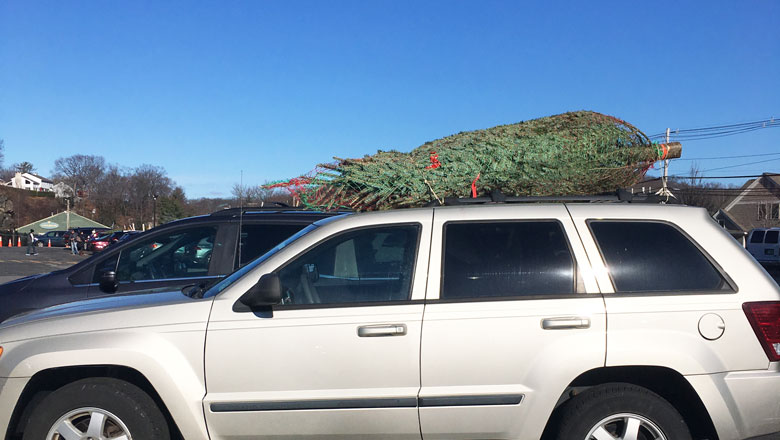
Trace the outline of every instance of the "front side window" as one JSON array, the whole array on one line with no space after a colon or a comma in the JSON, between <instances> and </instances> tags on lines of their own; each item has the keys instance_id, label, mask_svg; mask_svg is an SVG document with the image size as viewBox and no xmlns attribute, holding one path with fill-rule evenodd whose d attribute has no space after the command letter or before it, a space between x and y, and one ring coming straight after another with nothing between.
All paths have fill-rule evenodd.
<instances>
[{"instance_id":1,"label":"front side window","mask_svg":"<svg viewBox=\"0 0 780 440\"><path fill-rule=\"evenodd\" d=\"M484 222L450 223L445 226L444 266L441 299L492 297L510 297L534 295L567 294L575 293L575 265L565 233L560 223L556 221L524 221L520 222Z\"/></svg>"},{"instance_id":2,"label":"front side window","mask_svg":"<svg viewBox=\"0 0 780 440\"><path fill-rule=\"evenodd\" d=\"M207 276L212 255L217 227L199 227L173 231L142 240L121 252L117 266L117 278L122 281L159 280L178 278L187 278Z\"/></svg>"},{"instance_id":3,"label":"front side window","mask_svg":"<svg viewBox=\"0 0 780 440\"><path fill-rule=\"evenodd\" d=\"M413 270L419 235L419 225L400 225L362 229L345 233L329 239L303 254L279 271L283 294L282 304L306 305L313 304L336 304L404 301L410 298Z\"/></svg>"},{"instance_id":4,"label":"front side window","mask_svg":"<svg viewBox=\"0 0 780 440\"><path fill-rule=\"evenodd\" d=\"M623 221L590 221L589 225L594 235L613 281L616 292L649 292L732 290L720 273L692 241L671 224L659 222Z\"/></svg>"}]
</instances>

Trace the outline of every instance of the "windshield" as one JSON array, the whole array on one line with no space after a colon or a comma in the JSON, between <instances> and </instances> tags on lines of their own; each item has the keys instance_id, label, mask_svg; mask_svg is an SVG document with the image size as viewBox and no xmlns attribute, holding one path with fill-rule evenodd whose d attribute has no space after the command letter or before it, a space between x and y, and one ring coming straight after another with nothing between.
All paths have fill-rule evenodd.
<instances>
[{"instance_id":1,"label":"windshield","mask_svg":"<svg viewBox=\"0 0 780 440\"><path fill-rule=\"evenodd\" d=\"M203 296L205 298L215 296L231 285L246 274L288 245L304 235L305 235L318 227L317 223L308 226L298 232L277 245L266 253L237 270L218 283L211 287Z\"/></svg>"}]
</instances>

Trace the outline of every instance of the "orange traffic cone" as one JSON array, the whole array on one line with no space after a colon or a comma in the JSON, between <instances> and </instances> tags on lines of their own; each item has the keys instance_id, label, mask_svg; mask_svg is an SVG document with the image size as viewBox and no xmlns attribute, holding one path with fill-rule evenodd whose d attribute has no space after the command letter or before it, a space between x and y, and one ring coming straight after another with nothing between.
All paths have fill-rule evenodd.
<instances>
[{"instance_id":1,"label":"orange traffic cone","mask_svg":"<svg viewBox=\"0 0 780 440\"><path fill-rule=\"evenodd\" d=\"M0 236L0 247L3 247L3 241Z\"/></svg>"},{"instance_id":2,"label":"orange traffic cone","mask_svg":"<svg viewBox=\"0 0 780 440\"><path fill-rule=\"evenodd\" d=\"M13 247L11 238L9 238L8 247Z\"/></svg>"},{"instance_id":3,"label":"orange traffic cone","mask_svg":"<svg viewBox=\"0 0 780 440\"><path fill-rule=\"evenodd\" d=\"M49 238L47 246L48 247L50 248L51 246L51 241Z\"/></svg>"},{"instance_id":4,"label":"orange traffic cone","mask_svg":"<svg viewBox=\"0 0 780 440\"><path fill-rule=\"evenodd\" d=\"M21 247L21 239L19 236L17 239L17 247Z\"/></svg>"}]
</instances>

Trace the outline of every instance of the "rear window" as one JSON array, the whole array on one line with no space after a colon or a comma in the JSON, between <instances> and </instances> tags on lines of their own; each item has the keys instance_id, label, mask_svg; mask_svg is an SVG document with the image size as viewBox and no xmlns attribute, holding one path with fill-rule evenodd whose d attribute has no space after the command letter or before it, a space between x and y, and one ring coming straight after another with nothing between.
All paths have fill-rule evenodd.
<instances>
[{"instance_id":1,"label":"rear window","mask_svg":"<svg viewBox=\"0 0 780 440\"><path fill-rule=\"evenodd\" d=\"M445 240L443 277L441 299L524 296L531 295L575 294L575 265L565 233L558 221L525 221L521 222L483 222L449 223L445 226Z\"/></svg>"},{"instance_id":2,"label":"rear window","mask_svg":"<svg viewBox=\"0 0 780 440\"><path fill-rule=\"evenodd\" d=\"M670 224L659 222L611 221L590 221L589 225L594 235L613 281L616 292L670 292L732 290L725 279L698 247L675 227Z\"/></svg>"},{"instance_id":3,"label":"rear window","mask_svg":"<svg viewBox=\"0 0 780 440\"><path fill-rule=\"evenodd\" d=\"M770 230L772 231L767 231L765 237L765 243L768 244L778 244L778 236L780 233L780 231L774 230Z\"/></svg>"},{"instance_id":4,"label":"rear window","mask_svg":"<svg viewBox=\"0 0 780 440\"><path fill-rule=\"evenodd\" d=\"M753 231L750 241L750 243L763 243L764 239L765 231L761 230L756 230L758 231Z\"/></svg>"}]
</instances>

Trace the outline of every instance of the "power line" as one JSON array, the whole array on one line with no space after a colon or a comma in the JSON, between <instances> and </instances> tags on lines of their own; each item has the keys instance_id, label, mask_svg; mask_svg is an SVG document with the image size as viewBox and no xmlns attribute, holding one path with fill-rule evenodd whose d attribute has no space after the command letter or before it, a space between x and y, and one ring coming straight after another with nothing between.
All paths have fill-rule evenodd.
<instances>
[{"instance_id":1,"label":"power line","mask_svg":"<svg viewBox=\"0 0 780 440\"><path fill-rule=\"evenodd\" d=\"M780 121L772 118L763 120L742 123L687 129L677 129L670 133L671 140L702 140L735 135L754 131L767 128L773 128L780 127ZM650 135L649 139L665 139L666 132Z\"/></svg>"},{"instance_id":2,"label":"power line","mask_svg":"<svg viewBox=\"0 0 780 440\"><path fill-rule=\"evenodd\" d=\"M774 159L770 159L745 163L734 165L715 168L707 169L708 170L703 170L700 172L707 172L712 171L732 168L739 167L747 165L751 165L761 163L765 163L780 160L780 158L776 158Z\"/></svg>"},{"instance_id":3,"label":"power line","mask_svg":"<svg viewBox=\"0 0 780 440\"><path fill-rule=\"evenodd\" d=\"M673 175L669 176L670 178L683 179L733 179L756 178L765 176L769 177L780 176L780 173L763 173L765 174L751 175L723 176L687 176ZM656 178L652 180L657 180L661 178Z\"/></svg>"},{"instance_id":4,"label":"power line","mask_svg":"<svg viewBox=\"0 0 780 440\"><path fill-rule=\"evenodd\" d=\"M780 155L780 153L766 153L764 154L743 155L727 156L712 157L694 158L675 158L670 160L677 161L684 161L705 160L709 160L730 159L739 158L756 157L771 156Z\"/></svg>"}]
</instances>

